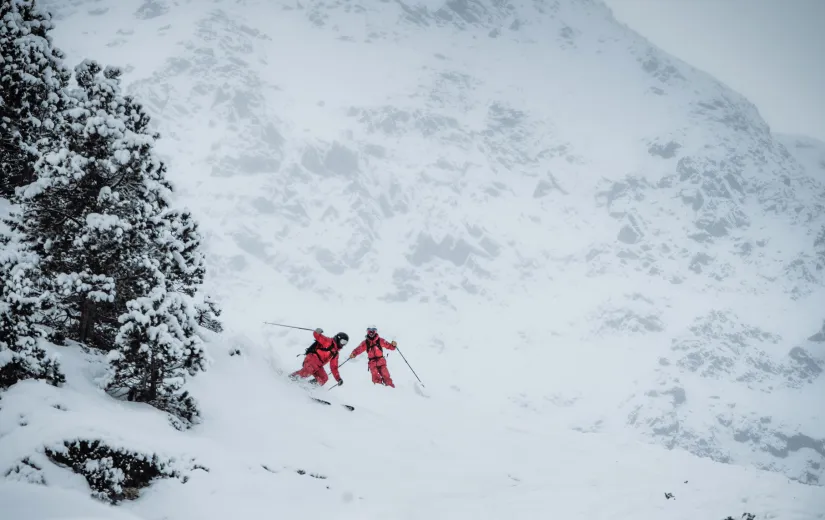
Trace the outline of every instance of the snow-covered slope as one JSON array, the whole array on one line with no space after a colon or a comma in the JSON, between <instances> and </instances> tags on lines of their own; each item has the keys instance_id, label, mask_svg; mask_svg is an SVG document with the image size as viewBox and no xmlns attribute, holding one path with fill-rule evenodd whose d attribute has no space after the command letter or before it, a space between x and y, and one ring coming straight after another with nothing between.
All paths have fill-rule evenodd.
<instances>
[{"instance_id":1,"label":"snow-covered slope","mask_svg":"<svg viewBox=\"0 0 825 520\"><path fill-rule=\"evenodd\" d=\"M35 381L16 385L4 398L0 418L0 464L15 469L0 486L4 519L44 520L61 518L162 519L292 518L310 515L339 519L480 519L561 517L660 520L720 519L750 511L760 518L803 520L822 518L823 488L791 482L775 473L722 464L681 451L670 451L615 434L588 434L527 422L511 411L474 407L464 396L443 386L416 392L407 383L395 390L377 388L356 373L366 368L356 361L342 393L320 391L335 404L332 408L309 401L302 390L279 379L271 366L279 361L252 344L238 356L214 347L217 363L192 386L203 404L204 425L190 432L177 432L152 408L115 402L95 388L94 377L106 369L100 357L86 355L76 348L62 349L68 384L60 390ZM173 458L178 477L157 480L137 501L123 501L116 512L88 498L88 486L82 478L46 460L41 445L53 449L71 439L101 439L112 446L158 454L162 458ZM353 413L337 405L338 398L358 406ZM12 451L29 454L24 465L11 457Z\"/></svg>"},{"instance_id":2,"label":"snow-covered slope","mask_svg":"<svg viewBox=\"0 0 825 520\"><path fill-rule=\"evenodd\" d=\"M402 479L392 514L437 495L450 502L485 495L508 480L461 480L482 468L485 454L519 462L521 471L542 473L529 483L530 496L556 490L548 502L574 499L556 487L618 482L617 494L664 481L663 464L703 472L702 497L745 497L717 482L754 485L750 498L781 481L747 466L769 469L810 484L825 483L825 417L823 413L825 350L812 338L823 324L823 269L814 250L825 207L823 177L771 132L752 104L710 77L665 54L614 20L606 6L592 0L411 2L287 1L48 0L56 19L55 39L73 64L86 56L125 67L129 91L145 102L163 136L161 149L183 204L193 209L207 234L211 287L223 302L229 339L213 347L217 365L192 390L210 411L200 430L183 437L230 465L256 463L262 449L276 465L316 462L331 474L371 487ZM363 364L341 369L347 385L333 392L367 409L371 422L298 403L262 360L283 371L297 367L307 336L261 325L266 320L345 331L355 338L371 323L396 340L432 394L428 400L412 393L414 378L399 358L389 359L399 390L372 388ZM388 462L374 461L365 438L370 433L392 440ZM249 475L275 502L303 500L287 484L277 490ZM590 481L594 467L627 450L625 463ZM627 436L678 450L609 444ZM479 503L488 515L494 505L530 498L517 494ZM776 500L799 493L822 499L821 491L789 486ZM694 460L679 450L746 467L724 467ZM527 439L506 430L504 423L527 431ZM248 354L228 357L236 341ZM322 457L332 447L352 454Z\"/></svg>"}]
</instances>

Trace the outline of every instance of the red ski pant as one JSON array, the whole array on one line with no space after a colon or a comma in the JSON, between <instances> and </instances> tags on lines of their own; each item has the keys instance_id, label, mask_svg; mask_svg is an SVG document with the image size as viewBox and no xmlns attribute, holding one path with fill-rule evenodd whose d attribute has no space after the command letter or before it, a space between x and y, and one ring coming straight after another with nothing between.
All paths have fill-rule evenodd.
<instances>
[{"instance_id":1,"label":"red ski pant","mask_svg":"<svg viewBox=\"0 0 825 520\"><path fill-rule=\"evenodd\" d=\"M318 384L322 386L328 381L328 377L322 363L318 357L313 354L309 354L304 358L303 367L299 370L293 373L292 377L298 376L304 378L314 376Z\"/></svg>"},{"instance_id":2,"label":"red ski pant","mask_svg":"<svg viewBox=\"0 0 825 520\"><path fill-rule=\"evenodd\" d=\"M369 362L369 369L371 373L373 384L383 384L394 388L395 386L391 378L386 365L386 360L382 359Z\"/></svg>"}]
</instances>

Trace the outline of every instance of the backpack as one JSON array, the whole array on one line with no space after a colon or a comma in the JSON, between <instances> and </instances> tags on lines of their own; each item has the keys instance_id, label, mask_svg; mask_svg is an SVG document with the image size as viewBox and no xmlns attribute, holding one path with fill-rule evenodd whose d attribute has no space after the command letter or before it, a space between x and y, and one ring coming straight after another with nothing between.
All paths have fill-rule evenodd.
<instances>
[{"instance_id":1,"label":"backpack","mask_svg":"<svg viewBox=\"0 0 825 520\"><path fill-rule=\"evenodd\" d=\"M368 360L371 361L384 358L384 351L380 341L377 337L374 344L369 344L369 337L367 340L367 349L366 349L368 356ZM373 357L369 357L369 351L374 348L378 348L382 355Z\"/></svg>"},{"instance_id":2,"label":"backpack","mask_svg":"<svg viewBox=\"0 0 825 520\"><path fill-rule=\"evenodd\" d=\"M333 351L333 346L331 346L328 348L322 347L318 341L314 341L305 351L305 355L316 354L320 359L320 354L316 351L320 350L328 352ZM339 350L335 350L332 355L330 359L335 358L338 354ZM334 341L333 345L335 345Z\"/></svg>"}]
</instances>

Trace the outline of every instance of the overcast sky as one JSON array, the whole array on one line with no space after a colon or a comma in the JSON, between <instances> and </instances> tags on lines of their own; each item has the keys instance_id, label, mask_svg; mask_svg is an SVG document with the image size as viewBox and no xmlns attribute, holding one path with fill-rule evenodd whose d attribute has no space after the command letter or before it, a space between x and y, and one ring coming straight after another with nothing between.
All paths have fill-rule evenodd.
<instances>
[{"instance_id":1,"label":"overcast sky","mask_svg":"<svg viewBox=\"0 0 825 520\"><path fill-rule=\"evenodd\" d=\"M774 132L805 134L825 141L825 0L604 0L618 19L667 52L713 75L752 101Z\"/></svg>"}]
</instances>

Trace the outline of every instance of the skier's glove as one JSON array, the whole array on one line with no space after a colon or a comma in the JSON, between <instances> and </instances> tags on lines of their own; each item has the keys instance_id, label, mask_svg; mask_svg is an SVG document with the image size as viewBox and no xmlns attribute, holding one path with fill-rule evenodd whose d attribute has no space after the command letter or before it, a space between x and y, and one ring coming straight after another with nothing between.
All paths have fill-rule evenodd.
<instances>
[{"instance_id":1,"label":"skier's glove","mask_svg":"<svg viewBox=\"0 0 825 520\"><path fill-rule=\"evenodd\" d=\"M355 353L351 353L349 357L350 359L354 359L356 357Z\"/></svg>"},{"instance_id":2,"label":"skier's glove","mask_svg":"<svg viewBox=\"0 0 825 520\"><path fill-rule=\"evenodd\" d=\"M315 332L319 334L322 334L323 333L323 329L319 328L315 329Z\"/></svg>"},{"instance_id":3,"label":"skier's glove","mask_svg":"<svg viewBox=\"0 0 825 520\"><path fill-rule=\"evenodd\" d=\"M397 343L396 341L392 341L391 344L391 345L395 347L396 345L397 347Z\"/></svg>"},{"instance_id":4,"label":"skier's glove","mask_svg":"<svg viewBox=\"0 0 825 520\"><path fill-rule=\"evenodd\" d=\"M339 386L342 386L344 382L343 379L338 379L337 382Z\"/></svg>"}]
</instances>

